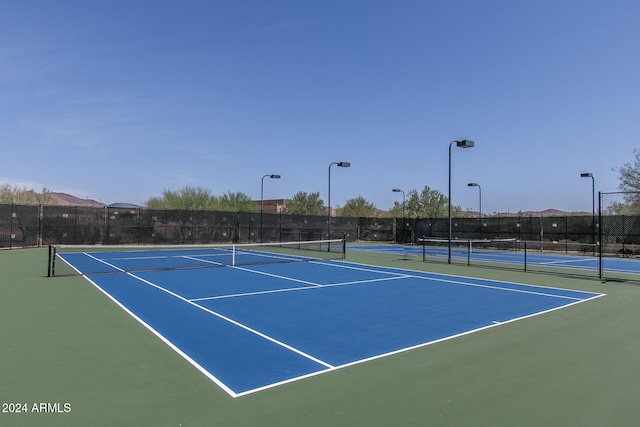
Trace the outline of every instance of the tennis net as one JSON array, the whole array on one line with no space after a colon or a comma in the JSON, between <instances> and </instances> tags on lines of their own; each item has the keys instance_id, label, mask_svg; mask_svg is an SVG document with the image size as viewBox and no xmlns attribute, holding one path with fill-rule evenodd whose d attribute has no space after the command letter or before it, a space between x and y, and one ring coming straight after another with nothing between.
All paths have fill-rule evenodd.
<instances>
[{"instance_id":1,"label":"tennis net","mask_svg":"<svg viewBox=\"0 0 640 427\"><path fill-rule=\"evenodd\" d=\"M477 259L485 258L490 259L499 253L514 252L518 249L518 240L514 238L494 239L452 239L451 241L447 239L423 238L418 241L422 248L423 262L428 257L442 258L449 256L449 248L451 248L451 258L465 259L469 264L473 253Z\"/></svg>"},{"instance_id":2,"label":"tennis net","mask_svg":"<svg viewBox=\"0 0 640 427\"><path fill-rule=\"evenodd\" d=\"M49 247L48 262L48 277L63 274L101 274L186 269L257 264L301 262L308 261L346 259L346 247L344 239L249 244L155 245L131 246L110 246L58 245ZM62 269L58 261L62 261Z\"/></svg>"}]
</instances>

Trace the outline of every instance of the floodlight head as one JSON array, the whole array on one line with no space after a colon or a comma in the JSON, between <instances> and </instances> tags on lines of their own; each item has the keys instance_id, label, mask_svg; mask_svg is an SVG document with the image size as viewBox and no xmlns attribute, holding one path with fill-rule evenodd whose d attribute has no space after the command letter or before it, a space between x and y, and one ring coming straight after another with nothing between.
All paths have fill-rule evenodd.
<instances>
[{"instance_id":1,"label":"floodlight head","mask_svg":"<svg viewBox=\"0 0 640 427\"><path fill-rule=\"evenodd\" d=\"M336 163L338 167L350 167L350 162L339 162L337 163Z\"/></svg>"},{"instance_id":2,"label":"floodlight head","mask_svg":"<svg viewBox=\"0 0 640 427\"><path fill-rule=\"evenodd\" d=\"M281 177L282 176L275 174L273 174L269 176L272 179L280 179Z\"/></svg>"},{"instance_id":3,"label":"floodlight head","mask_svg":"<svg viewBox=\"0 0 640 427\"><path fill-rule=\"evenodd\" d=\"M456 142L456 146L458 147L465 148L469 148L474 147L474 141L468 140L457 140Z\"/></svg>"},{"instance_id":4,"label":"floodlight head","mask_svg":"<svg viewBox=\"0 0 640 427\"><path fill-rule=\"evenodd\" d=\"M591 173L581 173L580 177L586 178L593 177L593 174Z\"/></svg>"},{"instance_id":5,"label":"floodlight head","mask_svg":"<svg viewBox=\"0 0 640 427\"><path fill-rule=\"evenodd\" d=\"M403 190L399 189L394 189L391 191L396 192L400 192Z\"/></svg>"},{"instance_id":6,"label":"floodlight head","mask_svg":"<svg viewBox=\"0 0 640 427\"><path fill-rule=\"evenodd\" d=\"M468 186L471 187L477 187L480 185L476 183L468 183Z\"/></svg>"}]
</instances>

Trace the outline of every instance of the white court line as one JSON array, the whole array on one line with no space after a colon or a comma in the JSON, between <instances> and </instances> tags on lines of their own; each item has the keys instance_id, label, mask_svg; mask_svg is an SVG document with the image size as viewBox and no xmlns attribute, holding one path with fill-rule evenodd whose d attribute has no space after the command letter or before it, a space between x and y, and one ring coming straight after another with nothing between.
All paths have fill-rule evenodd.
<instances>
[{"instance_id":1,"label":"white court line","mask_svg":"<svg viewBox=\"0 0 640 427\"><path fill-rule=\"evenodd\" d=\"M93 259L110 267L115 269L116 270L124 273L126 271L125 270L107 262L88 253L82 253L85 255Z\"/></svg>"},{"instance_id":2,"label":"white court line","mask_svg":"<svg viewBox=\"0 0 640 427\"><path fill-rule=\"evenodd\" d=\"M111 258L111 260L138 260L157 259L165 259L172 258L166 255L162 256L158 255L159 256L149 256L129 257L125 257Z\"/></svg>"},{"instance_id":3,"label":"white court line","mask_svg":"<svg viewBox=\"0 0 640 427\"><path fill-rule=\"evenodd\" d=\"M426 280L431 280L468 286L500 290L552 297L568 299L584 301L584 298L571 297L540 292L529 291L520 289L515 289L497 285L490 285L459 280L455 280L428 276L433 275L445 277L457 277L458 279L475 280L479 280L489 282L526 286L543 289L550 289L573 292L579 292L601 296L605 294L596 294L592 292L582 291L577 291L566 289L519 283L515 283L488 279L476 278L472 278L442 274L399 269L401 271L411 271L425 275L407 275L410 277ZM361 266L357 268L363 271L380 272L374 269L368 268L363 264L354 264ZM316 262L318 264L343 267L342 262L340 264ZM345 264L343 268L355 268ZM396 269L392 267L380 267L382 268Z\"/></svg>"},{"instance_id":4,"label":"white court line","mask_svg":"<svg viewBox=\"0 0 640 427\"><path fill-rule=\"evenodd\" d=\"M222 319L237 326L263 338L298 354L306 358L329 368L333 368L334 366L328 363L314 357L304 352L267 335L252 328L214 311L188 300L182 296L175 293L154 283L135 275L131 273L126 274L142 282L158 289L185 302L206 312Z\"/></svg>"},{"instance_id":5,"label":"white court line","mask_svg":"<svg viewBox=\"0 0 640 427\"><path fill-rule=\"evenodd\" d=\"M318 284L311 286L278 289L243 293L223 295L219 296L195 298L189 300L195 302L200 301L213 300L231 298L249 296L261 295L278 293L298 291L322 288L345 286L368 283L403 279L413 277L406 275L405 276L401 276L389 278L384 278L356 281L335 283L322 285L323 284Z\"/></svg>"},{"instance_id":6,"label":"white court line","mask_svg":"<svg viewBox=\"0 0 640 427\"><path fill-rule=\"evenodd\" d=\"M89 282L110 299L133 318L162 341L194 367L217 385L228 394L235 398L240 395L231 389L223 382L196 361L193 359L167 338L135 314L114 297L102 288L88 277L84 276Z\"/></svg>"},{"instance_id":7,"label":"white court line","mask_svg":"<svg viewBox=\"0 0 640 427\"><path fill-rule=\"evenodd\" d=\"M590 262L597 261L597 259L595 258L590 258L586 259L563 260L544 262L539 262L539 265L563 264L569 263L580 262Z\"/></svg>"},{"instance_id":8,"label":"white court line","mask_svg":"<svg viewBox=\"0 0 640 427\"><path fill-rule=\"evenodd\" d=\"M297 279L285 276L278 275L257 270L253 270L245 267L233 266L229 267L239 270L263 275L276 278L305 284L318 287L323 286L323 285L305 280Z\"/></svg>"},{"instance_id":9,"label":"white court line","mask_svg":"<svg viewBox=\"0 0 640 427\"><path fill-rule=\"evenodd\" d=\"M213 264L218 266L222 266L225 264L216 262L215 261L205 260L202 259L189 256L181 256L182 258L189 259L195 261L201 262L209 264ZM228 254L223 254L224 256L228 256ZM214 255L217 256L221 256L219 255Z\"/></svg>"},{"instance_id":10,"label":"white court line","mask_svg":"<svg viewBox=\"0 0 640 427\"><path fill-rule=\"evenodd\" d=\"M432 280L449 283L458 284L466 286L476 287L499 290L510 292L521 293L556 298L573 300L580 301L584 301L584 298L566 296L546 293L542 292L538 292L530 291L519 289L515 289L504 287L491 285L487 285L476 283L472 283L460 281L443 279L413 276L420 279L428 280Z\"/></svg>"},{"instance_id":11,"label":"white court line","mask_svg":"<svg viewBox=\"0 0 640 427\"><path fill-rule=\"evenodd\" d=\"M241 328L271 342L324 366L330 369L334 368L334 366L302 351L265 334L221 314L209 309L189 300L184 297L173 292L154 283L140 277L132 273L124 272L129 276L166 293L195 307ZM90 254L89 256L111 267L123 272L125 271L107 262L91 256Z\"/></svg>"},{"instance_id":12,"label":"white court line","mask_svg":"<svg viewBox=\"0 0 640 427\"><path fill-rule=\"evenodd\" d=\"M370 272L374 272L382 274L407 276L406 273L399 273L391 271L385 271L375 270L370 268L366 268L366 265L362 265L358 264L348 263L344 261L339 261L339 263L329 263L325 261L313 261L310 263L320 265L340 268L349 269L360 271ZM386 267L379 267L382 268L388 268ZM406 271L411 271L409 270L403 270Z\"/></svg>"}]
</instances>

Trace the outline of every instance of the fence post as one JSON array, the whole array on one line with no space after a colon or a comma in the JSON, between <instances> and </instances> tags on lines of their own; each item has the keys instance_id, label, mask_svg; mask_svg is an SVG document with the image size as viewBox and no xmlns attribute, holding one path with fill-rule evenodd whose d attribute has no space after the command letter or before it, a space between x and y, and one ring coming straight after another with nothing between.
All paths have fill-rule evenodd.
<instances>
[{"instance_id":1,"label":"fence post","mask_svg":"<svg viewBox=\"0 0 640 427\"><path fill-rule=\"evenodd\" d=\"M397 222L397 218L394 216L392 224L392 232L394 236L395 241L396 245L398 243L400 243L399 240Z\"/></svg>"},{"instance_id":2,"label":"fence post","mask_svg":"<svg viewBox=\"0 0 640 427\"><path fill-rule=\"evenodd\" d=\"M14 204L12 201L11 206L10 219L9 238L9 248L12 249L13 239L13 228L14 208Z\"/></svg>"},{"instance_id":3,"label":"fence post","mask_svg":"<svg viewBox=\"0 0 640 427\"><path fill-rule=\"evenodd\" d=\"M106 206L104 207L105 211L106 229L106 233L105 235L107 243L108 245L110 242L110 217L109 208Z\"/></svg>"},{"instance_id":4,"label":"fence post","mask_svg":"<svg viewBox=\"0 0 640 427\"><path fill-rule=\"evenodd\" d=\"M37 247L41 247L43 243L43 216L44 218L43 209L43 205L40 203L38 207L38 232L37 243Z\"/></svg>"},{"instance_id":5,"label":"fence post","mask_svg":"<svg viewBox=\"0 0 640 427\"><path fill-rule=\"evenodd\" d=\"M598 269L598 275L600 280L603 280L603 271L602 267L603 255L603 235L602 212L602 192L598 191L598 214L599 234Z\"/></svg>"},{"instance_id":6,"label":"fence post","mask_svg":"<svg viewBox=\"0 0 640 427\"><path fill-rule=\"evenodd\" d=\"M76 204L75 208L74 217L73 236L73 242L74 244L78 244L78 238L77 240L78 232L78 207Z\"/></svg>"}]
</instances>

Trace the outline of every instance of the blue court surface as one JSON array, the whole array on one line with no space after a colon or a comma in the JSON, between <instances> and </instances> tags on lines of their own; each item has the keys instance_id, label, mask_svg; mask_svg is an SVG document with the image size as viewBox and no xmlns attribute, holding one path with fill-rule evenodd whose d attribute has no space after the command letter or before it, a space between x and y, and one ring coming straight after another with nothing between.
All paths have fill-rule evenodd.
<instances>
[{"instance_id":1,"label":"blue court surface","mask_svg":"<svg viewBox=\"0 0 640 427\"><path fill-rule=\"evenodd\" d=\"M115 302L230 395L236 397L308 377L537 315L597 298L602 294L473 278L468 278L350 263L345 261L311 261L286 263L104 274L90 274L91 266L106 254L66 254L60 256ZM118 265L111 257L108 265ZM189 255L190 260L197 260L197 256Z\"/></svg>"},{"instance_id":2,"label":"blue court surface","mask_svg":"<svg viewBox=\"0 0 640 427\"><path fill-rule=\"evenodd\" d=\"M584 270L596 272L599 270L599 259L597 254L586 254L579 255L554 252L541 252L529 249L526 256L526 264L531 267L541 267ZM474 249L470 254L467 248L453 247L451 254L452 259L466 262L499 263L504 264L525 265L525 255L524 251ZM381 245L376 244L372 245L353 245L347 248L351 251L375 252L403 256L422 257L423 249L421 245L412 246L389 244ZM604 257L602 269L612 272L634 274L640 274L640 260L636 259L614 257L610 258ZM428 257L448 258L448 247L442 247L427 247L424 254Z\"/></svg>"}]
</instances>

